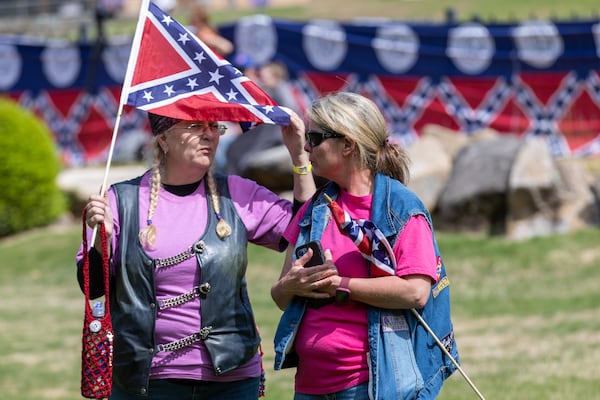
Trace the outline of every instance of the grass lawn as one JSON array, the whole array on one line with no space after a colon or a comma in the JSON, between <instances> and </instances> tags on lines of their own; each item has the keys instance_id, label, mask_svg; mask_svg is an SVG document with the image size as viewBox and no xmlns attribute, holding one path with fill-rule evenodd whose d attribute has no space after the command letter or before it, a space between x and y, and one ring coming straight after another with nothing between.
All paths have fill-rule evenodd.
<instances>
[{"instance_id":1,"label":"grass lawn","mask_svg":"<svg viewBox=\"0 0 600 400\"><path fill-rule=\"evenodd\" d=\"M442 233L438 239L451 281L453 317L463 368L487 399L597 399L597 361L600 355L600 229L591 229L571 234L539 238L523 242L513 242L500 238L484 238ZM0 398L14 400L79 399L80 339L83 314L83 298L75 279L74 255L79 244L80 227L69 227L36 230L0 241L0 293L4 294L0 307ZM251 297L263 339L267 377L267 400L288 400L292 398L293 371L273 372L273 335L280 313L270 299L269 288L278 276L283 255L251 246L248 277ZM476 395L457 372L447 382L439 399L475 399Z\"/></svg>"},{"instance_id":2,"label":"grass lawn","mask_svg":"<svg viewBox=\"0 0 600 400\"><path fill-rule=\"evenodd\" d=\"M448 10L452 10L454 17L457 21L466 21L476 19L486 22L512 22L530 19L557 19L561 20L575 18L586 19L600 16L600 3L596 0L580 0L576 1L558 0L551 1L545 0L507 0L503 1L487 0L324 0L317 1L305 0L288 0L270 1L271 7L256 9L248 6L253 3L249 0L232 1L238 6L234 9L228 7L231 1L215 1L212 9L212 19L217 24L225 24L232 23L244 16L262 14L278 19L305 21L311 19L330 19L342 21L348 21L359 18L387 18L395 20L442 22L447 20ZM115 34L122 35L133 34L136 22L129 18L127 19L106 20L105 31L110 35ZM184 11L176 10L171 14L180 22L186 24L189 18ZM132 17L137 21L137 14Z\"/></svg>"},{"instance_id":3,"label":"grass lawn","mask_svg":"<svg viewBox=\"0 0 600 400\"><path fill-rule=\"evenodd\" d=\"M311 18L321 18L341 20L350 20L356 18L389 18L401 20L445 21L449 9L453 10L456 19L464 21L475 17L487 21L512 21L533 18L570 18L574 17L583 18L597 17L600 12L600 4L595 0L580 0L576 1L556 0L552 1L544 0L507 0L500 2L493 0L325 0L318 1L302 0L274 0L270 2L274 7L262 9L242 7L252 2L237 0L238 7L236 11L226 6L228 2L215 2L214 15L216 21L232 21L244 15L259 13L270 15L277 18L304 20ZM186 15L182 15L184 21Z\"/></svg>"}]
</instances>

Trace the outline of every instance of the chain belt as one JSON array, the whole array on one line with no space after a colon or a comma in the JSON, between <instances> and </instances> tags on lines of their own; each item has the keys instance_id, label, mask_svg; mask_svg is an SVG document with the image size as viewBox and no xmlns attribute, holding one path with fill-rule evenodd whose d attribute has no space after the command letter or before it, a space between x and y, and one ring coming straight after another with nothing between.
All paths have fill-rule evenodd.
<instances>
[{"instance_id":1,"label":"chain belt","mask_svg":"<svg viewBox=\"0 0 600 400\"><path fill-rule=\"evenodd\" d=\"M199 240L181 253L171 257L160 259L156 259L156 267L158 268L172 266L180 263L192 257L197 253L201 253L204 251L205 245L203 241Z\"/></svg>"},{"instance_id":2,"label":"chain belt","mask_svg":"<svg viewBox=\"0 0 600 400\"><path fill-rule=\"evenodd\" d=\"M173 307L178 306L194 299L198 297L206 295L210 292L211 288L210 283L204 283L199 286L196 286L191 290L180 295L159 301L159 309L162 310Z\"/></svg>"},{"instance_id":3,"label":"chain belt","mask_svg":"<svg viewBox=\"0 0 600 400\"><path fill-rule=\"evenodd\" d=\"M193 334L178 340L164 344L158 345L158 351L175 351L188 346L192 345L193 343L201 341L206 339L212 330L212 326L201 328L200 332L193 333Z\"/></svg>"}]
</instances>

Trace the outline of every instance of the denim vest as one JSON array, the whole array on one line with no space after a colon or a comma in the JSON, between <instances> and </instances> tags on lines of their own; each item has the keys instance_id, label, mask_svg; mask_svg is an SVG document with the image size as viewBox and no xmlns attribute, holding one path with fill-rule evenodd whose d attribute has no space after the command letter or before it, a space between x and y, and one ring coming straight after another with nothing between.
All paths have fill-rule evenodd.
<instances>
[{"instance_id":1,"label":"denim vest","mask_svg":"<svg viewBox=\"0 0 600 400\"><path fill-rule=\"evenodd\" d=\"M257 352L260 340L248 296L245 275L247 264L247 232L230 199L226 177L216 175L215 180L220 194L221 214L232 228L232 234L223 240L216 235L215 229L217 222L212 203L208 201L208 220L205 232L201 238L205 245L195 256L202 271L202 283L210 284L210 291L202 296L201 316L202 328L206 328L208 333L204 340L217 375L233 370L250 360ZM155 261L147 256L138 240L139 225L138 202L139 178L114 185L119 211L119 218L122 229L120 236L120 255L111 284L111 312L115 334L113 376L114 383L123 390L131 394L146 395L152 358L157 350L154 335L157 307L154 285L154 273Z\"/></svg>"},{"instance_id":2,"label":"denim vest","mask_svg":"<svg viewBox=\"0 0 600 400\"><path fill-rule=\"evenodd\" d=\"M392 310L368 307L369 372L369 397L374 400L436 399L445 379L453 373L456 367L437 345L435 341L409 310ZM424 308L417 310L453 357L458 363L458 354L450 314L450 302L449 283L433 232L433 227L430 215L416 195L399 182L381 174L376 174L371 215L372 220L388 239L393 248L400 233L409 219L416 215L423 215L431 227L435 250L438 261L437 270L439 277L438 283L432 287L429 299ZM275 336L275 370L297 366L297 357L293 349L295 335L306 308L306 301L296 297L289 304L281 317ZM332 215L322 193L326 193L332 198L337 198L339 188L330 181L313 200L300 223L301 230L296 246L312 240L319 240Z\"/></svg>"}]
</instances>

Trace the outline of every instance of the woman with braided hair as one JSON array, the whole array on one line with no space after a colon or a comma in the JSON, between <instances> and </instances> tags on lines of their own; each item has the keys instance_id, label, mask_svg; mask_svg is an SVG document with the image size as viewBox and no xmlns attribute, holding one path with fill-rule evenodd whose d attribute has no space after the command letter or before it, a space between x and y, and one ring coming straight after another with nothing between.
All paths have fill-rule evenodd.
<instances>
[{"instance_id":1,"label":"woman with braided hair","mask_svg":"<svg viewBox=\"0 0 600 400\"><path fill-rule=\"evenodd\" d=\"M110 310L115 334L114 349L112 399L258 399L261 388L262 365L259 345L260 341L248 297L245 275L248 241L281 252L287 245L282 235L292 216L293 204L254 182L237 176L225 176L212 171L215 152L224 127L215 121L184 121L149 113L150 126L155 138L153 167L139 177L112 185L105 196L91 195L85 207L90 242L93 228L102 223L109 239L110 257ZM297 115L293 113L290 126L282 128L283 139L289 151L294 168L294 199L303 203L315 190L304 146L304 124ZM100 234L89 250L90 279L90 297L95 298L104 295ZM82 247L77 256L79 281L82 285Z\"/></svg>"}]
</instances>

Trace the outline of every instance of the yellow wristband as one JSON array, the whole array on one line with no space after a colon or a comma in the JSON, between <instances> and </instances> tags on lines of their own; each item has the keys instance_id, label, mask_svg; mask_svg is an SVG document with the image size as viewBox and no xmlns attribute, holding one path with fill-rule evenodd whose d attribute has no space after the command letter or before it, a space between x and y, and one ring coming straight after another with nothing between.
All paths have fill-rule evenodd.
<instances>
[{"instance_id":1,"label":"yellow wristband","mask_svg":"<svg viewBox=\"0 0 600 400\"><path fill-rule=\"evenodd\" d=\"M311 172L312 170L312 164L309 163L308 165L299 167L294 165L292 165L293 172L300 175L305 175Z\"/></svg>"}]
</instances>

